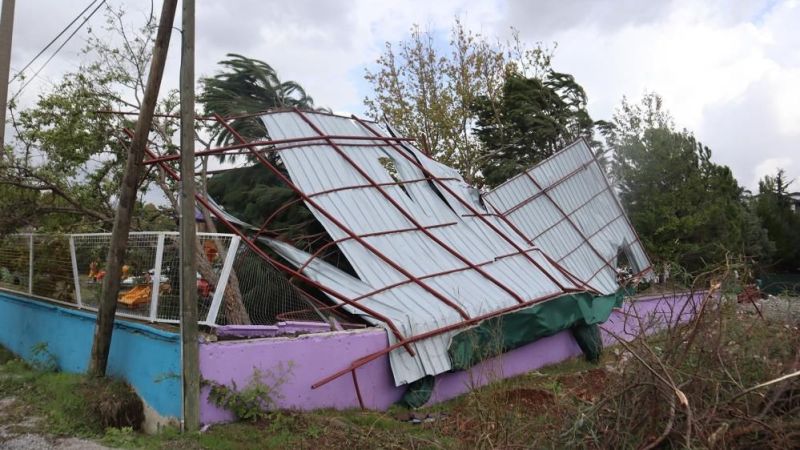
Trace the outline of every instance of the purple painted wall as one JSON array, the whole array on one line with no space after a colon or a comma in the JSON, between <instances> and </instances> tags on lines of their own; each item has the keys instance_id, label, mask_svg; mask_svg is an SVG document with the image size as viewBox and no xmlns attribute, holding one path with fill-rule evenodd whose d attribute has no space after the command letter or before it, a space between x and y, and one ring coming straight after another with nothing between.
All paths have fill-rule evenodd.
<instances>
[{"instance_id":1,"label":"purple painted wall","mask_svg":"<svg viewBox=\"0 0 800 450\"><path fill-rule=\"evenodd\" d=\"M279 385L280 397L276 399L278 408L309 410L323 408L347 409L360 407L351 375L343 376L317 389L310 389L313 383L334 372L349 366L352 361L389 346L384 330L369 329L356 331L341 331L282 338L272 338L204 343L200 344L200 369L202 378L229 385L233 380L239 387L248 385L255 368L262 372L264 384ZM482 363L466 371L438 375L430 403L447 400L494 380L518 375L580 355L580 350L569 332L561 332ZM705 294L701 292L691 297L687 294L640 297L626 303L622 309L614 312L602 327L621 337L632 340L641 326L648 327L647 332L652 332L667 323L683 322L691 318ZM399 400L406 388L394 386L387 355L364 365L356 371L363 402L367 408L383 410ZM210 404L205 388L201 401L201 421L206 424L233 420L233 415ZM603 341L612 346L617 340L604 331Z\"/></svg>"}]
</instances>

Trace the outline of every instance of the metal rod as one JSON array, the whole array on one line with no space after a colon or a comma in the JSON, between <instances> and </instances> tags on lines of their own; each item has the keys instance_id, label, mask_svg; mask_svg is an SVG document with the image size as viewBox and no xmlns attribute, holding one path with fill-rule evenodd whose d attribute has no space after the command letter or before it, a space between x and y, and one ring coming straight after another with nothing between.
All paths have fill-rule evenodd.
<instances>
[{"instance_id":1,"label":"metal rod","mask_svg":"<svg viewBox=\"0 0 800 450\"><path fill-rule=\"evenodd\" d=\"M358 402L361 409L364 411L365 407L361 393L355 369L351 373Z\"/></svg>"},{"instance_id":2,"label":"metal rod","mask_svg":"<svg viewBox=\"0 0 800 450\"><path fill-rule=\"evenodd\" d=\"M150 322L155 322L157 318L157 314L159 298L159 294L161 281L161 274L162 268L165 237L165 233L159 233L157 239L155 263L153 268L154 272L152 277L151 298L149 313Z\"/></svg>"},{"instance_id":3,"label":"metal rod","mask_svg":"<svg viewBox=\"0 0 800 450\"><path fill-rule=\"evenodd\" d=\"M278 261L271 257L253 242L248 239L238 228L225 218L225 216L199 194L195 194L195 198L200 203L226 227L233 233L241 237L243 242L255 253L261 258L275 267L279 270L296 277L318 289L325 293L330 295L376 319L386 323L388 328L395 336L399 340L403 339L403 335L396 326L391 319L365 306L356 304L346 296L327 286L318 283L309 277ZM177 172L163 162L158 165L166 174L176 181L180 181L180 177ZM156 156L150 149L145 148L145 152L152 158ZM407 345L406 350L413 356L415 353L411 347ZM124 131L129 137L133 136L131 130L126 128Z\"/></svg>"},{"instance_id":4,"label":"metal rod","mask_svg":"<svg viewBox=\"0 0 800 450\"><path fill-rule=\"evenodd\" d=\"M73 236L69 236L69 249L73 275L73 279L75 291L75 296L76 302L79 308L83 307L82 306L82 300L81 295L80 282L79 269L77 265L77 261L75 249L74 238Z\"/></svg>"},{"instance_id":5,"label":"metal rod","mask_svg":"<svg viewBox=\"0 0 800 450\"><path fill-rule=\"evenodd\" d=\"M250 147L247 147L252 149L253 154L260 162L289 187L302 197L306 203L317 210L341 230L352 237L365 248L398 272L404 276L415 281L418 285L436 298L456 311L462 318L466 319L470 317L461 307L448 298L420 280L415 276L360 237L334 216L326 210L318 205L315 200L311 198L300 189L287 177L276 168L260 154ZM216 115L221 125L225 127L228 131L240 141L245 142L243 138L218 115Z\"/></svg>"},{"instance_id":6,"label":"metal rod","mask_svg":"<svg viewBox=\"0 0 800 450\"><path fill-rule=\"evenodd\" d=\"M218 154L227 152L231 150L248 149L257 146L271 146L290 143L308 143L308 145L327 145L319 141L325 140L320 137L299 137L297 138L292 138L273 140L245 142L221 147L217 147L195 152L195 156L205 156ZM374 138L366 136L332 135L328 138L336 140L361 141L377 141L396 142L410 141L413 139L407 138L383 137ZM175 161L180 159L180 155L167 155L145 160L143 164L148 165L163 162ZM258 152L273 152L283 150L281 147L274 149L255 150ZM220 116L219 121L224 121Z\"/></svg>"},{"instance_id":7,"label":"metal rod","mask_svg":"<svg viewBox=\"0 0 800 450\"><path fill-rule=\"evenodd\" d=\"M523 250L520 246L488 220L484 217L471 205L444 183L440 181L414 158L407 154L407 150L398 148L396 145L389 144L391 146L413 164L427 176L428 176L460 203L464 207L477 217L493 231L504 240L519 252L525 255L529 262L531 263L559 288L563 290L566 288L557 280L534 259ZM352 116L350 117L356 121L363 127L373 134L378 136L377 132L362 119ZM570 278L569 272L558 264L553 266L566 277ZM526 240L524 235L506 219L501 217L510 227L518 233L523 240Z\"/></svg>"},{"instance_id":8,"label":"metal rod","mask_svg":"<svg viewBox=\"0 0 800 450\"><path fill-rule=\"evenodd\" d=\"M346 161L375 189L399 212L421 232L441 248L465 264L469 265L474 271L510 295L513 299L519 303L524 303L525 300L516 292L504 283L474 264L474 263L436 236L425 227L395 199L379 186L377 182L363 169L350 158L344 150L331 140L326 138L331 147ZM295 109L296 113L321 137L325 136L322 130L307 117L300 109Z\"/></svg>"},{"instance_id":9,"label":"metal rod","mask_svg":"<svg viewBox=\"0 0 800 450\"><path fill-rule=\"evenodd\" d=\"M410 337L372 353L353 362L350 366L322 379L311 386L314 389L318 388L337 378L362 366L400 347L431 337L447 332L471 326L484 320L525 308L551 299L566 294L576 292L584 292L577 290L568 290L568 291L551 294L520 304L513 305L509 307L479 316L460 322L441 327L433 330Z\"/></svg>"}]
</instances>

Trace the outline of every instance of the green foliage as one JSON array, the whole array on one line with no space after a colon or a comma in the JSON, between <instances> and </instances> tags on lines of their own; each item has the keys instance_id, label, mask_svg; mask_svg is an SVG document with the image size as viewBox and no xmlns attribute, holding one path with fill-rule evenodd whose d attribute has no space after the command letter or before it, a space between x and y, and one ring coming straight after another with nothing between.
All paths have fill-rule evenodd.
<instances>
[{"instance_id":1,"label":"green foliage","mask_svg":"<svg viewBox=\"0 0 800 450\"><path fill-rule=\"evenodd\" d=\"M385 120L402 135L415 138L428 153L441 162L456 168L469 183L481 185L481 142L471 133L476 117L473 106L480 97L495 105L500 96L507 70L535 77L549 69L552 51L540 45L530 49L524 46L515 32L512 42L503 43L466 29L457 19L451 29L448 44L437 42L433 34L416 26L412 27L408 38L395 44L386 42L384 53L378 58L374 71L368 68L364 77L374 90L364 101L368 114L377 120Z\"/></svg>"},{"instance_id":2,"label":"green foliage","mask_svg":"<svg viewBox=\"0 0 800 450\"><path fill-rule=\"evenodd\" d=\"M103 443L113 447L130 447L137 443L137 437L133 428L134 427L127 427L117 428L111 427L106 429L102 439Z\"/></svg>"},{"instance_id":3,"label":"green foliage","mask_svg":"<svg viewBox=\"0 0 800 450\"><path fill-rule=\"evenodd\" d=\"M765 244L762 231L741 201L742 191L729 168L711 162L711 150L700 143L690 132L674 130L669 113L664 110L661 98L655 94L647 94L640 105L631 105L625 98L614 119L614 128L607 138L613 150L612 174L617 183L621 199L633 224L656 264L672 263L684 268L690 273L696 273L708 265L724 262L728 254L743 254L762 259L768 258L769 246Z\"/></svg>"},{"instance_id":4,"label":"green foliage","mask_svg":"<svg viewBox=\"0 0 800 450\"><path fill-rule=\"evenodd\" d=\"M0 160L0 207L9 212L0 217L0 230L5 232L28 226L50 231L97 231L109 229L115 213L114 203L127 155L127 138L121 133L123 128L135 125L129 117L105 113L101 111L137 109L149 65L155 26L153 20L134 30L126 30L123 24L124 10L106 9L106 32L121 39L120 44L111 45L118 40L91 34L84 52L88 60L75 71L67 73L49 89L40 93L35 105L20 111L13 102L9 107L14 131L12 145ZM168 119L155 122L151 148L157 152L172 149L171 139L176 129ZM158 108L158 113L169 113L176 105L174 93L169 92ZM134 229L151 220L159 220L150 213L150 217L135 217ZM145 193L156 176L152 174L141 183L141 193Z\"/></svg>"},{"instance_id":5,"label":"green foliage","mask_svg":"<svg viewBox=\"0 0 800 450\"><path fill-rule=\"evenodd\" d=\"M47 342L40 342L31 347L31 353L34 360L32 364L37 370L44 372L54 372L58 371L59 367L57 359L53 353L49 351Z\"/></svg>"},{"instance_id":6,"label":"green foliage","mask_svg":"<svg viewBox=\"0 0 800 450\"><path fill-rule=\"evenodd\" d=\"M209 399L217 406L231 411L238 420L242 420L255 422L267 419L272 415L271 410L275 409L277 399L280 395L279 390L280 386L285 383L291 368L276 378L272 372L266 374L259 369L255 368L248 385L240 389L233 380L229 386L210 381L204 381L210 386ZM272 384L263 383L265 378L272 378Z\"/></svg>"},{"instance_id":7,"label":"green foliage","mask_svg":"<svg viewBox=\"0 0 800 450\"><path fill-rule=\"evenodd\" d=\"M775 241L770 240L769 234L757 212L756 207L752 199L743 199L744 206L742 212L742 229L743 247L742 251L743 255L752 258L755 263L759 266L769 266L776 251Z\"/></svg>"},{"instance_id":8,"label":"green foliage","mask_svg":"<svg viewBox=\"0 0 800 450\"><path fill-rule=\"evenodd\" d=\"M632 222L644 242L646 248L656 261L665 261L677 263L693 273L710 263L724 261L726 252L739 250L742 245L741 225L743 209L739 201L741 189L727 167L710 162L710 151L687 132L679 132L664 128L652 128L644 131L642 137L630 136L624 139L615 150L614 171L619 184L620 196Z\"/></svg>"},{"instance_id":9,"label":"green foliage","mask_svg":"<svg viewBox=\"0 0 800 450\"><path fill-rule=\"evenodd\" d=\"M587 98L584 90L571 75L548 70L541 78L527 78L516 72L509 72L506 76L499 102L482 95L474 104L477 120L475 132L482 144L481 170L488 186L495 186L550 156L571 142L581 137L592 143L595 124L586 110Z\"/></svg>"},{"instance_id":10,"label":"green foliage","mask_svg":"<svg viewBox=\"0 0 800 450\"><path fill-rule=\"evenodd\" d=\"M224 69L215 76L201 79L202 90L197 100L202 103L206 114L219 114L223 116L233 116L253 113L275 108L314 108L314 101L296 81L281 81L275 69L265 62L236 54L227 54L228 59L218 62ZM257 117L245 117L230 121L231 127L249 141L267 139L269 135L262 121ZM215 124L213 128L218 146L237 142L228 131Z\"/></svg>"},{"instance_id":11,"label":"green foliage","mask_svg":"<svg viewBox=\"0 0 800 450\"><path fill-rule=\"evenodd\" d=\"M791 181L787 180L783 170L779 170L775 176L766 176L759 183L759 193L755 201L755 211L768 233L769 239L775 247L775 262L778 269L786 271L800 271L800 212L792 210L789 188Z\"/></svg>"}]
</instances>

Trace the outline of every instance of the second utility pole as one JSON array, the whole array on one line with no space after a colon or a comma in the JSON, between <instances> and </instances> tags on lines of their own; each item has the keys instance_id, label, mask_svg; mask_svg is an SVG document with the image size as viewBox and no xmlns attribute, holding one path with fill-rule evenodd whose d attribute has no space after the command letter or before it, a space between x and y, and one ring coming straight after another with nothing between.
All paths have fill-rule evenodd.
<instances>
[{"instance_id":1,"label":"second utility pole","mask_svg":"<svg viewBox=\"0 0 800 450\"><path fill-rule=\"evenodd\" d=\"M197 296L196 226L195 221L195 174L194 147L195 143L194 120L194 90L195 86L194 65L194 51L195 35L194 31L195 11L195 0L183 0L182 21L182 44L180 76L180 97L181 191L180 197L181 301L181 326L183 390L183 422L185 431L196 431L199 427L199 358Z\"/></svg>"}]
</instances>

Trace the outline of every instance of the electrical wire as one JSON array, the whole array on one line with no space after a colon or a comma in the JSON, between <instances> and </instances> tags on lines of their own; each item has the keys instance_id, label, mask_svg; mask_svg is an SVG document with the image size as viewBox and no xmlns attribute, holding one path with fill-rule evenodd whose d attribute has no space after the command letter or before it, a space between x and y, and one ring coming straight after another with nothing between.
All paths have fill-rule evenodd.
<instances>
[{"instance_id":1,"label":"electrical wire","mask_svg":"<svg viewBox=\"0 0 800 450\"><path fill-rule=\"evenodd\" d=\"M12 98L11 101L15 100L31 82L63 48L81 29L106 2L106 0L102 0L91 12L65 40L45 62L28 80L16 93Z\"/></svg>"},{"instance_id":2,"label":"electrical wire","mask_svg":"<svg viewBox=\"0 0 800 450\"><path fill-rule=\"evenodd\" d=\"M98 0L92 0L92 2L83 10L65 27L40 51L21 69L13 76L9 82L9 85L18 78L27 69L46 51L66 32L77 22L80 17L88 11Z\"/></svg>"}]
</instances>

